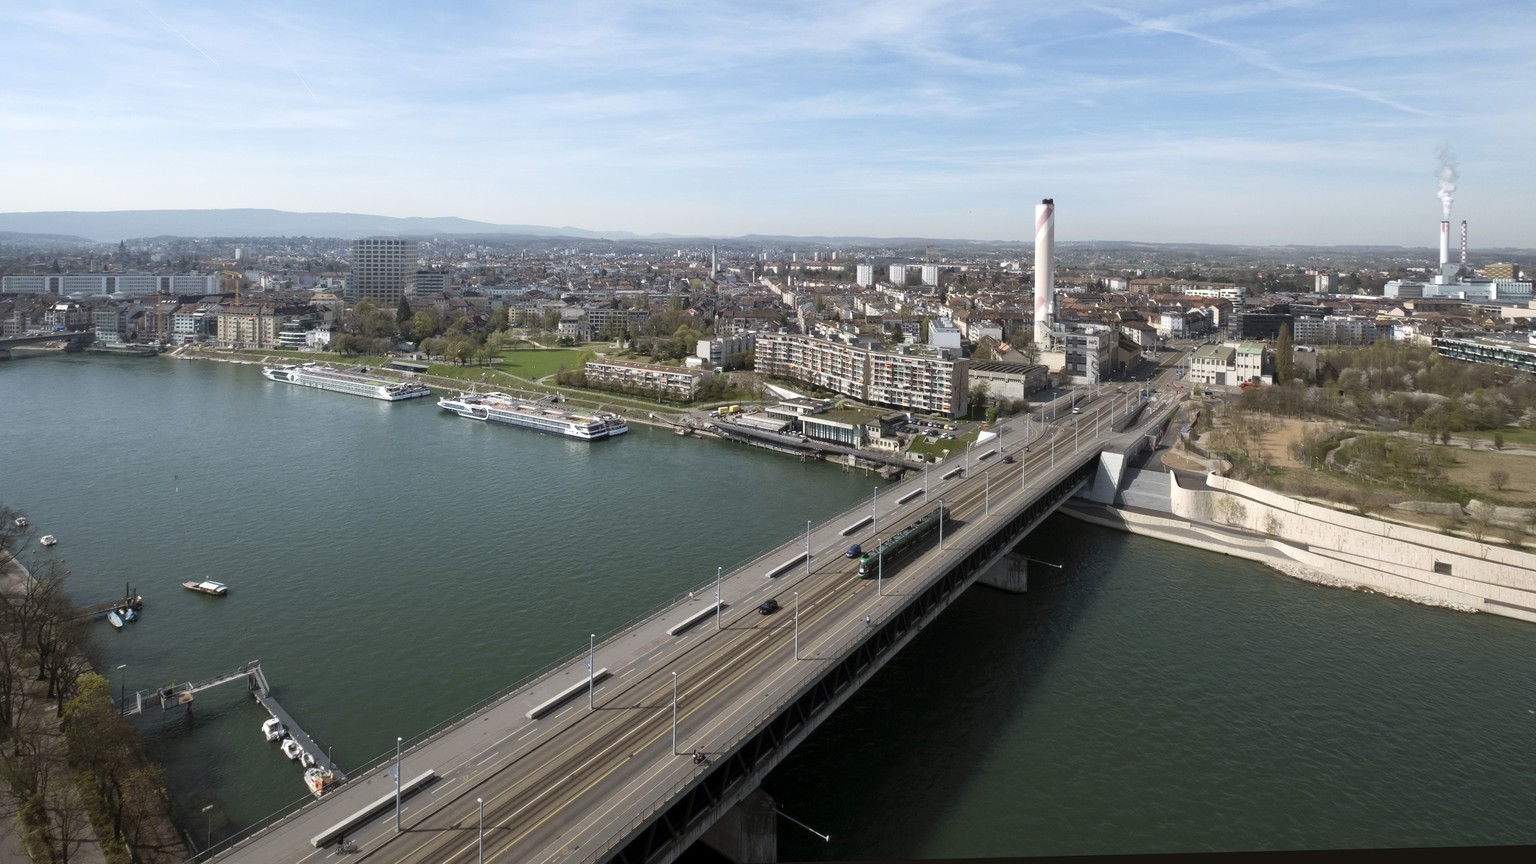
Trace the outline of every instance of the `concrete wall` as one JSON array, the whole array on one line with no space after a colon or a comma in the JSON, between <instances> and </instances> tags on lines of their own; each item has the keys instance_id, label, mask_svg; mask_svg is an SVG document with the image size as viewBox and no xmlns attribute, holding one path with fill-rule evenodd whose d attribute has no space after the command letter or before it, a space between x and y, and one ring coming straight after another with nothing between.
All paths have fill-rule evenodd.
<instances>
[{"instance_id":1,"label":"concrete wall","mask_svg":"<svg viewBox=\"0 0 1536 864\"><path fill-rule=\"evenodd\" d=\"M1176 480L1170 492L1174 514L1193 523L1207 522L1246 529L1259 535L1287 557L1324 575L1328 582L1363 587L1420 602L1494 613L1536 621L1536 555L1516 550L1363 517L1296 500L1251 485L1215 475L1207 475L1208 490L1184 489Z\"/></svg>"}]
</instances>

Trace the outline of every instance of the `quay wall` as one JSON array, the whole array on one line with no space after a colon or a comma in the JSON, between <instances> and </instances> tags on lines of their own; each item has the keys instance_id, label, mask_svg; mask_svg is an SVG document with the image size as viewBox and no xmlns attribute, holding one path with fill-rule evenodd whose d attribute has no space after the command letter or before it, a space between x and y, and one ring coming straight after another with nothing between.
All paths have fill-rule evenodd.
<instances>
[{"instance_id":1,"label":"quay wall","mask_svg":"<svg viewBox=\"0 0 1536 864\"><path fill-rule=\"evenodd\" d=\"M1176 474L1171 485L1172 518L1125 510L1114 510L1114 519L1096 519L1074 511L1075 516L1141 534L1258 561L1298 578L1327 585L1369 590L1412 601L1464 611L1482 611L1536 622L1536 554L1355 515L1297 500L1235 480L1214 475L1206 476L1207 490L1180 486Z\"/></svg>"}]
</instances>

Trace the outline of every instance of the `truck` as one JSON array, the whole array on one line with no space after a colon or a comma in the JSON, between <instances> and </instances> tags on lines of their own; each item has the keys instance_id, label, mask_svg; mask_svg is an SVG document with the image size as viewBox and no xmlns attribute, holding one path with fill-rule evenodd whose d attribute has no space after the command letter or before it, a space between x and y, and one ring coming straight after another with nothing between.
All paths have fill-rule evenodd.
<instances>
[{"instance_id":1,"label":"truck","mask_svg":"<svg viewBox=\"0 0 1536 864\"><path fill-rule=\"evenodd\" d=\"M927 536L940 528L943 521L950 518L948 507L941 505L929 513L883 542L878 548L861 556L858 571L859 578L874 578L881 570L883 561L894 563L921 543Z\"/></svg>"}]
</instances>

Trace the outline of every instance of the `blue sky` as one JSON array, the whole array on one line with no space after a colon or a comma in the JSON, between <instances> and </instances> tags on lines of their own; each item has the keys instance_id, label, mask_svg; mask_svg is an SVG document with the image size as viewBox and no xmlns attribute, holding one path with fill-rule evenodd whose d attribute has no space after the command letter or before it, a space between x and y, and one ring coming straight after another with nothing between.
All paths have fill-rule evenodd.
<instances>
[{"instance_id":1,"label":"blue sky","mask_svg":"<svg viewBox=\"0 0 1536 864\"><path fill-rule=\"evenodd\" d=\"M463 218L645 233L915 236L1016 240L1032 237L1032 204L1055 197L1058 239L1174 242L1434 245L1438 234L1437 151L1449 145L1460 173L1452 220L1469 219L1473 246L1536 246L1536 4L1525 0L1198 3L1155 0L950 2L938 0L734 2L576 0L503 2L223 2L219 0L48 0L0 5L0 211L247 207Z\"/></svg>"}]
</instances>

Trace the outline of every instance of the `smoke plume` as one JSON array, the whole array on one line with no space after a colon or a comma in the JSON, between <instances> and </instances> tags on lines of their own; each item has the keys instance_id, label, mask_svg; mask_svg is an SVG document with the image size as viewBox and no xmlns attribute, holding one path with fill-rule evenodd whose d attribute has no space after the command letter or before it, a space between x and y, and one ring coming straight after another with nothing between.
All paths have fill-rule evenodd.
<instances>
[{"instance_id":1,"label":"smoke plume","mask_svg":"<svg viewBox=\"0 0 1536 864\"><path fill-rule=\"evenodd\" d=\"M1447 144L1440 147L1438 153L1439 167L1436 173L1438 182L1438 190L1437 194L1442 203L1443 213L1443 219L1449 220L1453 201L1453 195L1456 190L1459 177L1457 171L1456 157L1450 146Z\"/></svg>"}]
</instances>

